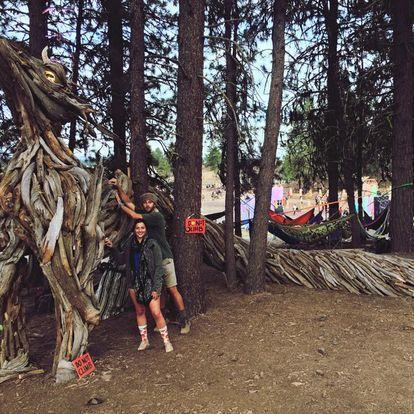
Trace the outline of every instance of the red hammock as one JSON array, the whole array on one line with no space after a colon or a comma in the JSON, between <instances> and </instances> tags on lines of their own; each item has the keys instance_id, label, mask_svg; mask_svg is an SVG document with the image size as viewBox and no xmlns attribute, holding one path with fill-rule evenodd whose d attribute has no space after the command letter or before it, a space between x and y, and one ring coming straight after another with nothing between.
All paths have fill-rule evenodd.
<instances>
[{"instance_id":1,"label":"red hammock","mask_svg":"<svg viewBox=\"0 0 414 414\"><path fill-rule=\"evenodd\" d=\"M290 218L282 214L279 214L272 211L269 211L269 218L273 221L280 224L289 225L303 225L308 223L314 216L314 208L312 208L312 209L300 216L293 219Z\"/></svg>"}]
</instances>

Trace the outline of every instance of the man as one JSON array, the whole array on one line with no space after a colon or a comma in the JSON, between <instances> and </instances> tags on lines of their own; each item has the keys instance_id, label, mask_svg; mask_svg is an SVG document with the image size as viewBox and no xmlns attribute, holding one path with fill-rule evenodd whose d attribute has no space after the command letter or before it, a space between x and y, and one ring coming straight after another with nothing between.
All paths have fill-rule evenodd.
<instances>
[{"instance_id":1,"label":"man","mask_svg":"<svg viewBox=\"0 0 414 414\"><path fill-rule=\"evenodd\" d=\"M114 178L108 181L117 188L117 199L122 210L133 219L143 219L148 229L148 233L149 237L155 239L161 248L163 261L162 263L165 271L164 280L165 285L173 299L175 305L178 311L178 319L181 330L181 334L188 334L190 331L190 322L187 317L183 299L177 288L177 280L172 252L167 240L165 232L165 217L156 209L157 197L154 193L146 193L140 196L140 200L143 212L135 212L135 205L124 191L118 185L117 180Z\"/></svg>"}]
</instances>

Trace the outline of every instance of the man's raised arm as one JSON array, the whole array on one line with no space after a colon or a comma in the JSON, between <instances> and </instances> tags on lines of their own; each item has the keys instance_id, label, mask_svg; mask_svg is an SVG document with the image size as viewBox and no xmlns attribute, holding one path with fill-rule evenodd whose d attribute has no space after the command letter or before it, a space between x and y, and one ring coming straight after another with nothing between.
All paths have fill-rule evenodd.
<instances>
[{"instance_id":1,"label":"man's raised arm","mask_svg":"<svg viewBox=\"0 0 414 414\"><path fill-rule=\"evenodd\" d=\"M137 213L124 204L120 204L121 209L129 216L134 219L142 219L143 217L141 214Z\"/></svg>"},{"instance_id":2,"label":"man's raised arm","mask_svg":"<svg viewBox=\"0 0 414 414\"><path fill-rule=\"evenodd\" d=\"M134 211L135 209L135 205L131 200L129 197L118 184L118 182L116 178L113 178L109 180L109 182L110 184L116 187L118 194L120 198L124 204L126 206L130 209Z\"/></svg>"}]
</instances>

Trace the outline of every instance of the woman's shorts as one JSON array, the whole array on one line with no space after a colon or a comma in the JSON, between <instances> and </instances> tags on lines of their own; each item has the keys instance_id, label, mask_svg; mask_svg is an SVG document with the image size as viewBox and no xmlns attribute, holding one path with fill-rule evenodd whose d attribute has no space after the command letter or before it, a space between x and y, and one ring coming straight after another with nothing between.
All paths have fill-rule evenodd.
<instances>
[{"instance_id":1,"label":"woman's shorts","mask_svg":"<svg viewBox=\"0 0 414 414\"><path fill-rule=\"evenodd\" d=\"M166 287L169 288L176 286L177 286L177 279L175 270L174 261L172 258L167 258L162 261L162 264L165 270L164 277L164 282Z\"/></svg>"}]
</instances>

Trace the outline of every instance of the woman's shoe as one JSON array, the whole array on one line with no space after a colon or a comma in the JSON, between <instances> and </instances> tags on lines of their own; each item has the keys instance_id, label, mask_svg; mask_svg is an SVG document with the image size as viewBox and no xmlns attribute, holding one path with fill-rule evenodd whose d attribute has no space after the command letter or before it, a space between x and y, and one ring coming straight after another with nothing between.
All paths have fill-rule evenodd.
<instances>
[{"instance_id":1,"label":"woman's shoe","mask_svg":"<svg viewBox=\"0 0 414 414\"><path fill-rule=\"evenodd\" d=\"M172 345L170 341L168 341L164 343L165 349L165 351L166 353L171 352L174 350Z\"/></svg>"},{"instance_id":2,"label":"woman's shoe","mask_svg":"<svg viewBox=\"0 0 414 414\"><path fill-rule=\"evenodd\" d=\"M149 348L150 346L150 344L148 340L144 340L143 342L142 340L138 348L138 351L143 351Z\"/></svg>"}]
</instances>

